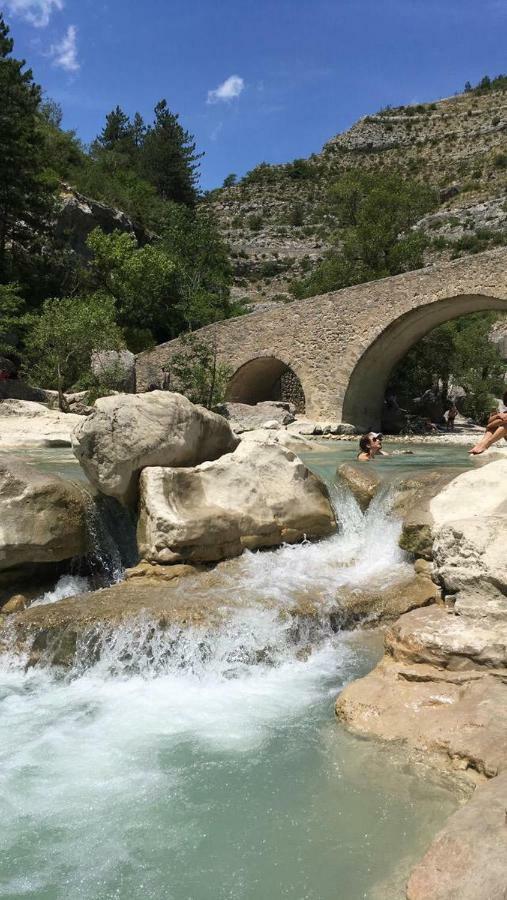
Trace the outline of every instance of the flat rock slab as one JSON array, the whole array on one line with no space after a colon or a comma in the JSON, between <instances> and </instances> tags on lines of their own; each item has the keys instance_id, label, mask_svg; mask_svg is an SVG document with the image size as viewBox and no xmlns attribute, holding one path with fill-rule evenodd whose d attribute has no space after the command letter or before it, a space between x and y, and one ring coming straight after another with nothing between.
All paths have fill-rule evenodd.
<instances>
[{"instance_id":1,"label":"flat rock slab","mask_svg":"<svg viewBox=\"0 0 507 900\"><path fill-rule=\"evenodd\" d=\"M419 864L412 870L407 887L407 900L506 900L507 896L507 774L503 774L477 789L469 802L450 817Z\"/></svg>"}]
</instances>

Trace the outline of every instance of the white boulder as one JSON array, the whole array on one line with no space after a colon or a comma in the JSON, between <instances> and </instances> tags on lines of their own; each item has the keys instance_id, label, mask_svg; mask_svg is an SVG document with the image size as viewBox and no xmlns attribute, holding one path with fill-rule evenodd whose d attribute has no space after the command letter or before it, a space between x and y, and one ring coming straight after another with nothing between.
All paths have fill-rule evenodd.
<instances>
[{"instance_id":1,"label":"white boulder","mask_svg":"<svg viewBox=\"0 0 507 900\"><path fill-rule=\"evenodd\" d=\"M207 460L213 460L234 450L238 442L226 420L220 416L192 403L182 395L165 391L155 391L142 394L122 394L98 399L90 416L86 417L74 432L73 449L77 458L91 482L103 492L125 503L132 502L136 497L138 474L142 468L152 466L194 466Z\"/></svg>"},{"instance_id":2,"label":"white boulder","mask_svg":"<svg viewBox=\"0 0 507 900\"><path fill-rule=\"evenodd\" d=\"M460 591L487 594L507 594L507 571L505 567L505 548L507 544L507 459L501 459L478 468L465 472L447 485L430 503L429 509L432 517L434 538L433 553L435 568L447 591L452 593Z\"/></svg>"},{"instance_id":3,"label":"white boulder","mask_svg":"<svg viewBox=\"0 0 507 900\"><path fill-rule=\"evenodd\" d=\"M84 419L81 415L70 413L64 413L55 409L50 409L42 403L15 399L6 399L0 402L0 447L36 447L71 446L73 429Z\"/></svg>"},{"instance_id":4,"label":"white boulder","mask_svg":"<svg viewBox=\"0 0 507 900\"><path fill-rule=\"evenodd\" d=\"M245 548L252 549L296 542L304 538L319 538L331 534L337 526L325 486L292 452L271 441L263 444L251 440L242 442L234 453L193 468L145 468L140 477L140 511L138 527L138 541L141 557L152 563L171 563L183 561L209 562L239 555Z\"/></svg>"}]
</instances>

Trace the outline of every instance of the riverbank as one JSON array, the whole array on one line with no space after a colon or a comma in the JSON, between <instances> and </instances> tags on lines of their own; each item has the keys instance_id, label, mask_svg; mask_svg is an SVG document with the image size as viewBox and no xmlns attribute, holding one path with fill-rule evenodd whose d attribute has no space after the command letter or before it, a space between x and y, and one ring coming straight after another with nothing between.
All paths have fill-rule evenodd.
<instances>
[{"instance_id":1,"label":"riverbank","mask_svg":"<svg viewBox=\"0 0 507 900\"><path fill-rule=\"evenodd\" d=\"M364 678L349 685L339 696L335 708L339 720L358 735L405 746L414 761L424 758L425 763L447 773L474 792L470 806L452 815L408 880L408 900L504 900L507 880L507 835L505 827L505 802L507 783L507 578L503 561L507 538L507 461L505 457L456 477L426 505L421 527L425 529L424 554L432 557L432 576L443 592L440 603L406 613L386 631L384 656L375 669ZM412 511L412 521L419 519L416 511Z\"/></svg>"}]
</instances>

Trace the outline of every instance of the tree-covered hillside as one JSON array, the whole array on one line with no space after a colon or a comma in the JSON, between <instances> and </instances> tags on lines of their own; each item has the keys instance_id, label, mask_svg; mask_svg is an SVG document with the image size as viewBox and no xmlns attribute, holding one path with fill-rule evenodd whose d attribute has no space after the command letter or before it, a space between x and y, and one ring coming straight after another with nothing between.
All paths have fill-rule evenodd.
<instances>
[{"instance_id":1,"label":"tree-covered hillside","mask_svg":"<svg viewBox=\"0 0 507 900\"><path fill-rule=\"evenodd\" d=\"M95 349L127 346L135 352L239 311L230 301L231 270L227 247L216 228L211 210L199 204L198 177L200 156L193 140L163 99L155 105L153 121L145 123L138 113L131 119L117 106L106 118L104 127L90 147L84 147L73 132L62 130L59 105L44 98L25 62L16 58L8 27L0 15L0 350L23 367L28 376L42 381L46 387L68 388L89 378L89 354L76 353L76 343ZM95 228L87 237L84 253L75 252L69 222L64 228L59 221L64 196L74 190L122 210L136 226L131 231Z\"/></svg>"}]
</instances>

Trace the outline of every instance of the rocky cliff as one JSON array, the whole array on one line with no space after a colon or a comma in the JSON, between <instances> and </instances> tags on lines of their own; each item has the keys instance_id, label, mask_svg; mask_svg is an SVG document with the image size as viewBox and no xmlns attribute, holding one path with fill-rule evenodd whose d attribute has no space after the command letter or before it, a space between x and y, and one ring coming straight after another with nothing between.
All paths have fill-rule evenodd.
<instances>
[{"instance_id":1,"label":"rocky cliff","mask_svg":"<svg viewBox=\"0 0 507 900\"><path fill-rule=\"evenodd\" d=\"M321 151L308 159L277 166L260 165L234 186L212 192L208 200L231 247L235 272L234 294L258 305L290 299L289 282L310 270L326 251L333 224L322 203L330 182L341 174L354 170L367 171L392 168L406 175L431 183L439 189L441 202L438 211L422 220L419 227L433 238L426 262L452 258L505 242L507 231L507 91L495 90L483 94L465 93L431 103L387 109L362 118L347 131L332 138Z\"/></svg>"}]
</instances>

